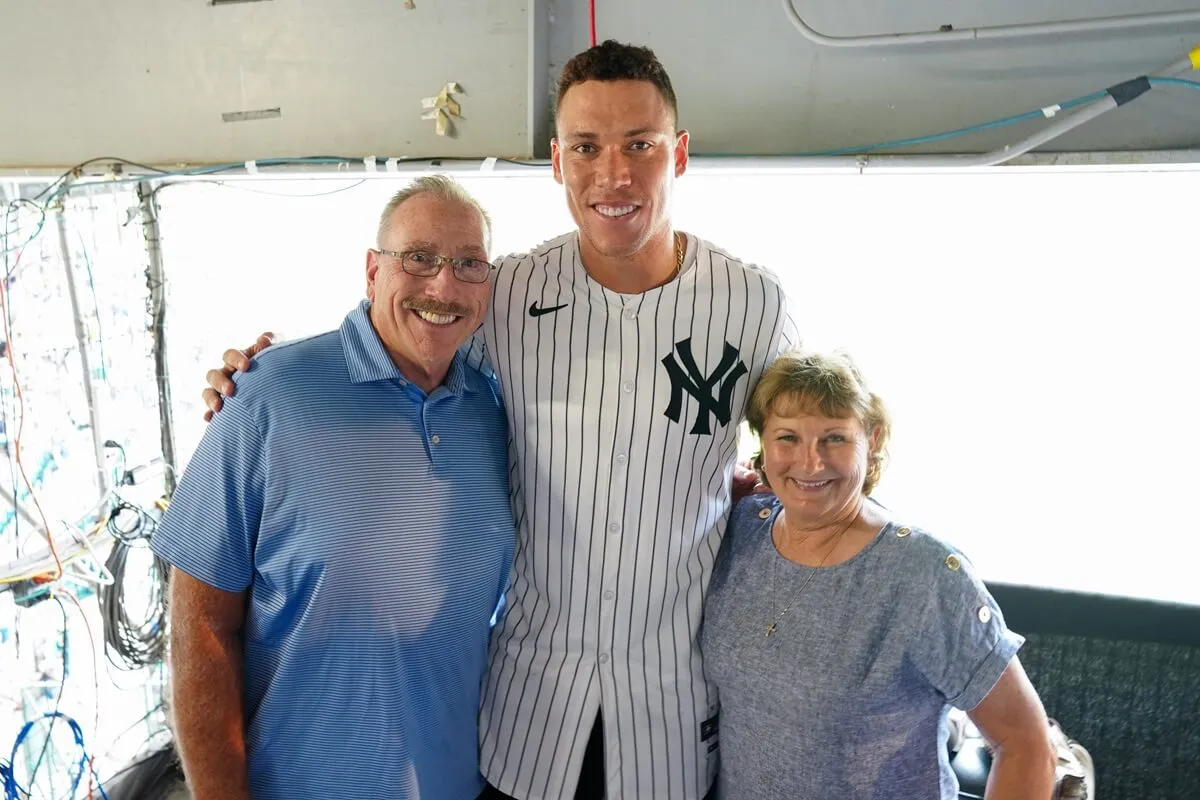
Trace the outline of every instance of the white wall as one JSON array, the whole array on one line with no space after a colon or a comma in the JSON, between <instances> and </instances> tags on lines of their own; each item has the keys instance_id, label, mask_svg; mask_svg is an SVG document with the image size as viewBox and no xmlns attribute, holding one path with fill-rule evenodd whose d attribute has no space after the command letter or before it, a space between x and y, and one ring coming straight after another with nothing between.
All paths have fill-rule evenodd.
<instances>
[{"instance_id":1,"label":"white wall","mask_svg":"<svg viewBox=\"0 0 1200 800\"><path fill-rule=\"evenodd\" d=\"M0 73L3 77L0 167L66 165L109 154L156 164L239 161L278 156L335 155L530 155L531 147L527 131L528 7L526 0L414 0L415 9L406 9L404 0L342 0L336 3L272 0L213 7L203 0L127 0L102 4L87 0L0 0ZM463 117L458 138L437 138L432 121L421 121L421 98L435 94L449 80L462 84ZM279 119L233 123L222 122L222 113L280 107Z\"/></svg>"},{"instance_id":2,"label":"white wall","mask_svg":"<svg viewBox=\"0 0 1200 800\"><path fill-rule=\"evenodd\" d=\"M1197 527L1185 513L1197 485L1200 431L1188 421L1187 409L1200 386L1194 299L1200 287L1192 262L1195 213L1186 201L1200 180L1200 172L1013 172L1001 174L817 175L744 175L689 172L676 189L675 218L681 227L777 271L790 295L803 336L812 347L849 349L895 417L892 461L877 494L900 518L928 528L962 547L987 578L1200 603L1190 552ZM292 198L219 187L182 187L163 192L163 243L172 296L170 340L180 453L186 457L203 432L198 401L204 373L226 347L248 345L260 330L280 325L292 337L332 328L364 292L364 252L371 242L377 212L395 186L381 180L358 185L318 182L255 186L258 191L315 193L345 188L340 194ZM572 227L559 187L543 172L519 177L459 177L494 213L498 253L526 248Z\"/></svg>"}]
</instances>

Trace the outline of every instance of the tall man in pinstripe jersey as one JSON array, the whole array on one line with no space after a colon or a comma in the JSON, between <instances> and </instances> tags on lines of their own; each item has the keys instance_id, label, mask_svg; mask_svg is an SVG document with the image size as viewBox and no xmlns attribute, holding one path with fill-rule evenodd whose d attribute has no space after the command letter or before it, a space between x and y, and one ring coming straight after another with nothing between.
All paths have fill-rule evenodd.
<instances>
[{"instance_id":1,"label":"tall man in pinstripe jersey","mask_svg":"<svg viewBox=\"0 0 1200 800\"><path fill-rule=\"evenodd\" d=\"M564 68L558 88L553 170L579 228L526 253L499 261L491 312L473 342L473 360L490 364L500 381L514 443L513 470L519 536L506 615L494 633L480 719L481 768L490 785L484 797L547 800L571 798L698 800L712 787L718 759L718 697L705 677L697 640L703 599L731 505L730 484L748 392L777 353L798 342L777 277L670 225L672 187L688 166L688 133L677 126L675 95L666 71L650 50L609 41L575 56ZM221 392L231 388L222 372L212 371L208 381ZM241 353L229 351L226 371L246 365ZM205 402L219 408L219 394L209 389Z\"/></svg>"},{"instance_id":2,"label":"tall man in pinstripe jersey","mask_svg":"<svg viewBox=\"0 0 1200 800\"><path fill-rule=\"evenodd\" d=\"M650 50L609 41L576 56L565 66L557 90L556 136L552 144L553 171L579 229L499 264L492 311L477 338L500 378L514 441L519 535L508 613L494 636L481 716L481 766L495 796L534 800L569 797L697 799L710 790L717 766L718 708L716 692L706 680L697 644L703 597L727 519L740 424L750 389L767 364L797 339L777 278L671 226L670 203L674 182L688 168L688 132L678 127L675 95L666 71Z\"/></svg>"}]
</instances>

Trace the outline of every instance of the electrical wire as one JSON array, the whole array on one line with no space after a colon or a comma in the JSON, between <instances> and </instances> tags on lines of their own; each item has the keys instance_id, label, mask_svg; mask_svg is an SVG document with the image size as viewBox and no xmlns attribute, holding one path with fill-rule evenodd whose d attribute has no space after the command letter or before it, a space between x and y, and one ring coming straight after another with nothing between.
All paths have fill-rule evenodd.
<instances>
[{"instance_id":1,"label":"electrical wire","mask_svg":"<svg viewBox=\"0 0 1200 800\"><path fill-rule=\"evenodd\" d=\"M1195 90L1200 90L1200 81L1196 81L1171 77L1153 77L1148 79L1152 86L1180 86Z\"/></svg>"},{"instance_id":2,"label":"electrical wire","mask_svg":"<svg viewBox=\"0 0 1200 800\"><path fill-rule=\"evenodd\" d=\"M15 461L8 445L9 432L14 429L9 420L16 417L15 397L11 398L5 393L3 408L4 446L10 479L9 485L14 488L12 507L12 518L16 543L14 555L20 558L22 541L21 534L21 516L20 501L15 490L17 486L17 475ZM14 261L10 265L8 245L11 204L6 203L3 238L0 242L0 252L4 259L4 275L3 279L5 291L10 287L16 269L20 264L20 260L23 250L17 254ZM7 305L3 309L6 327L11 329L12 323L11 308ZM6 339L4 346L7 352L8 343Z\"/></svg>"},{"instance_id":3,"label":"electrical wire","mask_svg":"<svg viewBox=\"0 0 1200 800\"><path fill-rule=\"evenodd\" d=\"M53 711L54 716L51 721L37 759L30 773L29 782L31 788L35 785L36 777L45 756L51 740L51 735L59 712L64 691L68 668L68 628L69 622L66 609L60 598L52 595L52 599L56 602L60 609L63 621L62 642L61 646L62 654L62 664L59 688Z\"/></svg>"},{"instance_id":4,"label":"electrical wire","mask_svg":"<svg viewBox=\"0 0 1200 800\"><path fill-rule=\"evenodd\" d=\"M923 136L885 141L872 144L793 154L802 157L814 157L851 155L885 149L896 149L952 139L985 131L1009 126L1027 121L1045 119L1047 115L1043 109L1014 115L983 123ZM1074 98L1059 104L1059 109L1066 110L1092 103L1106 96L1108 92L1099 91Z\"/></svg>"},{"instance_id":5,"label":"electrical wire","mask_svg":"<svg viewBox=\"0 0 1200 800\"><path fill-rule=\"evenodd\" d=\"M76 229L76 234L85 265L88 281L88 285L93 302L93 308L96 319L96 327L101 365L101 373L104 380L108 378L108 363L105 350L105 344L103 334L103 325L100 312L100 306L94 278L91 260L87 251L86 245L81 234Z\"/></svg>"},{"instance_id":6,"label":"electrical wire","mask_svg":"<svg viewBox=\"0 0 1200 800\"><path fill-rule=\"evenodd\" d=\"M64 596L74 604L79 611L87 633L92 655L92 667L94 683L94 711L93 732L97 732L99 728L100 704L99 679L99 663L96 639L86 613L78 599L70 592L63 589L58 589L52 592L52 597Z\"/></svg>"},{"instance_id":7,"label":"electrical wire","mask_svg":"<svg viewBox=\"0 0 1200 800\"><path fill-rule=\"evenodd\" d=\"M596 4L595 0L589 0L590 43L590 47L597 47L597 42L596 9Z\"/></svg>"},{"instance_id":8,"label":"electrical wire","mask_svg":"<svg viewBox=\"0 0 1200 800\"><path fill-rule=\"evenodd\" d=\"M13 441L13 449L18 470L43 523L44 531L55 566L55 571L50 575L49 580L56 580L63 575L63 563L60 558L54 540L53 530L25 469L22 459L21 439L25 420L25 409L24 396L19 379L8 314L10 300L5 280L0 282L0 302L6 346L6 354L10 367L14 389L18 402L18 418L16 435Z\"/></svg>"},{"instance_id":9,"label":"electrical wire","mask_svg":"<svg viewBox=\"0 0 1200 800\"><path fill-rule=\"evenodd\" d=\"M69 180L73 177L77 178L85 167L95 163L117 163L135 167L142 170L162 174L170 174L168 171L129 160L121 157L103 156L89 159L73 166L35 196L34 201L47 197L46 206L59 196L61 186L69 185Z\"/></svg>"},{"instance_id":10,"label":"electrical wire","mask_svg":"<svg viewBox=\"0 0 1200 800\"><path fill-rule=\"evenodd\" d=\"M289 198L304 198L328 196L351 190L365 183L367 179L360 179L347 186L327 191L308 193L294 194L283 192L271 192L251 188L227 181L213 181L212 184L221 188L234 189L256 194Z\"/></svg>"},{"instance_id":11,"label":"electrical wire","mask_svg":"<svg viewBox=\"0 0 1200 800\"><path fill-rule=\"evenodd\" d=\"M132 544L149 538L152 533L154 523L140 507L120 499L109 515L106 527L110 535L121 543ZM128 518L128 514L132 514L132 522L127 523L123 521ZM146 532L146 528L150 528L150 533Z\"/></svg>"},{"instance_id":12,"label":"electrical wire","mask_svg":"<svg viewBox=\"0 0 1200 800\"><path fill-rule=\"evenodd\" d=\"M101 758L101 762L107 760L118 742L140 725L149 720L151 716L165 709L165 700L160 699L158 703L147 711L142 717L130 724L121 732L111 739L109 747ZM117 773L109 778L109 784L121 773ZM150 735L153 737L166 728L163 728Z\"/></svg>"},{"instance_id":13,"label":"electrical wire","mask_svg":"<svg viewBox=\"0 0 1200 800\"><path fill-rule=\"evenodd\" d=\"M42 719L63 719L70 729L76 744L80 748L81 757L77 763L78 771L74 776L68 797L73 798L86 770L89 775L89 781L97 776L91 766L91 758L88 754L82 730L76 720L61 712L54 712L37 719L26 722L16 737L8 761L0 761L0 785L4 790L4 800L28 800L31 796L31 791L24 788L16 780L14 763L21 746L36 723ZM97 778L96 782L103 800L110 800L102 783Z\"/></svg>"},{"instance_id":14,"label":"electrical wire","mask_svg":"<svg viewBox=\"0 0 1200 800\"><path fill-rule=\"evenodd\" d=\"M869 144L823 150L785 154L790 157L804 158L855 155L881 150L891 150L948 140L1029 121L1045 119L1058 112L1088 105L1104 98L1109 94L1106 89L1077 97L1045 108L1022 113L978 124L922 136L891 140ZM1180 86L1191 89L1200 89L1200 81L1168 77L1149 77L1150 86Z\"/></svg>"},{"instance_id":15,"label":"electrical wire","mask_svg":"<svg viewBox=\"0 0 1200 800\"><path fill-rule=\"evenodd\" d=\"M45 227L46 211L45 207L32 200L24 198L17 198L6 204L4 236L0 249L5 255L20 251L38 237ZM10 245L9 240L12 234L10 220L14 212L18 209L20 205L30 205L39 213L38 221L34 227L33 233L18 245Z\"/></svg>"},{"instance_id":16,"label":"electrical wire","mask_svg":"<svg viewBox=\"0 0 1200 800\"><path fill-rule=\"evenodd\" d=\"M53 569L53 564L49 562L50 551L47 547L44 556L39 556L31 561L28 557L18 560L28 563L21 571L0 577L0 586L41 578L44 582L56 579L48 577ZM107 520L103 519L89 531L67 543L61 553L61 564L65 566L93 553L90 546L97 537L102 538Z\"/></svg>"},{"instance_id":17,"label":"electrical wire","mask_svg":"<svg viewBox=\"0 0 1200 800\"><path fill-rule=\"evenodd\" d=\"M249 162L233 162L172 170L166 170L136 163L126 159L103 157L88 160L73 168L63 176L75 175L85 166L92 163L109 161L136 166L153 174L146 176L124 177L62 183L62 176L52 185L57 187L45 202L47 206L60 196L80 188L142 182L149 180L159 181L170 178L196 178L246 169ZM376 165L382 163L411 164L424 163L436 168L444 163L491 161L525 167L544 168L550 164L547 160L524 160L498 157L493 159L465 156L421 156L386 158L377 156L373 159ZM346 167L363 164L365 159L361 157L343 156L310 156L306 157L275 157L256 160L251 162L259 169L287 166L325 166ZM168 183L160 184L159 189L172 184Z\"/></svg>"},{"instance_id":18,"label":"electrical wire","mask_svg":"<svg viewBox=\"0 0 1200 800\"><path fill-rule=\"evenodd\" d=\"M113 583L101 587L98 595L104 630L105 650L109 661L119 669L134 671L161 662L165 655L167 643L167 597L166 586L170 567L166 561L154 554L150 575L150 598L146 611L137 619L130 612L125 593L128 557L133 548L146 549L145 543L151 534L139 524L140 534L136 537L126 534L115 541L105 564L106 569L113 575Z\"/></svg>"}]
</instances>

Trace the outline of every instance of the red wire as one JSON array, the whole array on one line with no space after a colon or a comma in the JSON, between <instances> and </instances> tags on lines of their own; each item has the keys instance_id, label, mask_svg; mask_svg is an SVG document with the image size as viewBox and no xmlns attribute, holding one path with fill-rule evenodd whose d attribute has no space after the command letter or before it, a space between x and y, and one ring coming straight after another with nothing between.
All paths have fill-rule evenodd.
<instances>
[{"instance_id":1,"label":"red wire","mask_svg":"<svg viewBox=\"0 0 1200 800\"><path fill-rule=\"evenodd\" d=\"M47 580L56 580L63 575L63 565L54 542L53 531L27 474L22 459L21 440L25 418L25 407L22 389L18 377L15 359L14 346L8 321L8 293L5 279L0 276L0 316L3 316L3 327L6 345L6 353L10 366L16 396L18 400L19 410L17 430L14 442L15 460L24 483L41 518L51 554L54 559L57 571L53 575L47 574Z\"/></svg>"},{"instance_id":2,"label":"red wire","mask_svg":"<svg viewBox=\"0 0 1200 800\"><path fill-rule=\"evenodd\" d=\"M590 46L594 48L597 44L597 34L595 10L595 0L589 0L590 32Z\"/></svg>"}]
</instances>

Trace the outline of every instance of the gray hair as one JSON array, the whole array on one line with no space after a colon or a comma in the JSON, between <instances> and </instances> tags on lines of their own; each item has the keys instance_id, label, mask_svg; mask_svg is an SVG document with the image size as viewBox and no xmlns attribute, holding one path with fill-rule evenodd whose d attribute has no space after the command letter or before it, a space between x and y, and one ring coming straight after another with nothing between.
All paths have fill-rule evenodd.
<instances>
[{"instance_id":1,"label":"gray hair","mask_svg":"<svg viewBox=\"0 0 1200 800\"><path fill-rule=\"evenodd\" d=\"M484 224L485 248L491 253L492 227L490 215L476 199L451 177L441 174L418 176L408 185L394 194L385 206L381 214L377 234L377 246L382 247L383 240L389 231L392 216L396 209L407 200L424 193L430 193L442 199L458 202L478 212Z\"/></svg>"}]
</instances>

